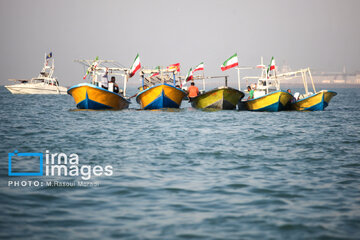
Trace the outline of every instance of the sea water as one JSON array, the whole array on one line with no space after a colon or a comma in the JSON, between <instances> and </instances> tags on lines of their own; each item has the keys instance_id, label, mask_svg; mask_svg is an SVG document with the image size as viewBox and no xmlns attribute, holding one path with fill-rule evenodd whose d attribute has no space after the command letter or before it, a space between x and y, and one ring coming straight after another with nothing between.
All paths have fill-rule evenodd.
<instances>
[{"instance_id":1,"label":"sea water","mask_svg":"<svg viewBox=\"0 0 360 240\"><path fill-rule=\"evenodd\" d=\"M360 89L330 89L338 92L324 112L294 112L203 111L194 109L184 100L180 110L154 111L141 111L134 98L129 110L117 111L77 111L71 95L12 95L2 86L0 92L1 115L0 136L0 207L0 238L33 239L268 239L360 239ZM112 174L96 176L92 170L89 180L84 180L80 172L76 175L8 176L8 154L16 151L24 153L43 153L57 161L59 153L63 153L61 161L73 154L78 155L78 166L112 166ZM17 161L16 171L29 171L34 168L31 161Z\"/></svg>"}]
</instances>

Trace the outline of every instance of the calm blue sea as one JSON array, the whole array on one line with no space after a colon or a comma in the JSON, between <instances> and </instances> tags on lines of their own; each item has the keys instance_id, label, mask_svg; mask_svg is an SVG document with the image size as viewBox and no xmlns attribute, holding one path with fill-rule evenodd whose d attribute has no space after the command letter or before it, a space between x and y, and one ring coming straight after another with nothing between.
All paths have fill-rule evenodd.
<instances>
[{"instance_id":1,"label":"calm blue sea","mask_svg":"<svg viewBox=\"0 0 360 240\"><path fill-rule=\"evenodd\" d=\"M0 239L360 239L360 89L328 89L339 92L324 112L280 112L276 113L236 111L222 111L208 112L193 109L184 101L181 110L165 111L141 111L134 99L129 109L121 111L76 111L72 96L58 96L11 95L4 87L0 87L0 207ZM78 154L80 165L96 166L113 166L112 176L91 176L89 181L96 186L46 186L48 182L65 182L78 184L82 176L28 176L18 177L8 176L8 153L15 151L23 152L52 153ZM23 162L20 157L13 164L14 171L35 169L39 162L30 158ZM31 184L38 182L44 186L13 186L11 182Z\"/></svg>"}]
</instances>

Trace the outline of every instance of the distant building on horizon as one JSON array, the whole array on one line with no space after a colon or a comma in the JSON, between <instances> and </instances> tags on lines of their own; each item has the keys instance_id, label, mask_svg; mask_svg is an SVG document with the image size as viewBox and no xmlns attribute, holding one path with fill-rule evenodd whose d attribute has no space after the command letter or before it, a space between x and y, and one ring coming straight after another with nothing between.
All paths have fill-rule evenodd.
<instances>
[{"instance_id":1,"label":"distant building on horizon","mask_svg":"<svg viewBox=\"0 0 360 240\"><path fill-rule=\"evenodd\" d=\"M347 73L345 65L342 72L330 72L318 71L312 70L312 75L314 82L314 83L318 84L343 85L360 85L360 71L356 71L355 73ZM291 72L292 70L289 66L285 64L280 68L280 72L282 73L287 72ZM282 81L285 83L294 84L294 80L290 79L288 80L286 79Z\"/></svg>"}]
</instances>

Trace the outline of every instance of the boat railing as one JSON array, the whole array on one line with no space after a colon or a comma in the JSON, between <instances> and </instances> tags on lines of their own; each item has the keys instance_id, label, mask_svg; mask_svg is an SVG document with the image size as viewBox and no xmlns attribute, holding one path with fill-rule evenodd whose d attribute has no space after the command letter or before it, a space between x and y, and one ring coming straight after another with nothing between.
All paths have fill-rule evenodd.
<instances>
[{"instance_id":1,"label":"boat railing","mask_svg":"<svg viewBox=\"0 0 360 240\"><path fill-rule=\"evenodd\" d=\"M205 81L211 79L225 78L224 79L224 84L227 88L228 84L228 81L229 75L212 76L205 76L204 74L202 75L197 75L193 76L192 82L193 81L195 81L202 80L203 84L203 89L201 91L205 92L206 91L205 86ZM180 81L185 80L185 76L179 76Z\"/></svg>"},{"instance_id":2,"label":"boat railing","mask_svg":"<svg viewBox=\"0 0 360 240\"><path fill-rule=\"evenodd\" d=\"M101 79L99 82L98 76L103 76L106 72L107 71L109 75L114 76L122 76L123 78L123 90L119 89L119 93L121 91L123 92L123 96L126 97L127 81L128 83L130 69L125 67L116 61L114 60L101 60L97 58L94 62L94 60L84 59L77 59L73 62L77 62L88 68L88 71L91 78L91 83L97 86L101 86Z\"/></svg>"},{"instance_id":3,"label":"boat railing","mask_svg":"<svg viewBox=\"0 0 360 240\"><path fill-rule=\"evenodd\" d=\"M307 68L302 69L295 71L278 74L278 78L283 79L289 80L290 79L295 79L301 77L305 90L305 94L308 95L309 95L309 91L308 82L310 80L314 93L317 93L315 86L310 69L309 67Z\"/></svg>"},{"instance_id":4,"label":"boat railing","mask_svg":"<svg viewBox=\"0 0 360 240\"><path fill-rule=\"evenodd\" d=\"M178 84L176 74L177 76L177 69L173 69L163 68L159 67L161 68L151 69L143 68L140 70L140 74L142 81L142 87L149 86L147 87L152 86L156 84L163 83L173 84L175 86ZM159 74L153 77L145 77L146 74L152 75L155 74ZM172 78L168 75L172 73Z\"/></svg>"}]
</instances>

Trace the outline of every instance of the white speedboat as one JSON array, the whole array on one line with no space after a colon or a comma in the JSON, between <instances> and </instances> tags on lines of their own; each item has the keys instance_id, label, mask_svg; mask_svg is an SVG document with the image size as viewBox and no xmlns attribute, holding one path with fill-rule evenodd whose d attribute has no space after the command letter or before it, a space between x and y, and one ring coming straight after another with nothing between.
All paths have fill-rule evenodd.
<instances>
[{"instance_id":1,"label":"white speedboat","mask_svg":"<svg viewBox=\"0 0 360 240\"><path fill-rule=\"evenodd\" d=\"M25 79L8 79L11 81L20 82L17 84L5 86L12 94L67 94L67 88L65 87L59 86L59 83L55 77L53 77L54 69L54 60L52 57L52 53L45 55L44 67L38 76L29 80ZM52 63L50 67L48 64L50 59L52 59Z\"/></svg>"}]
</instances>

